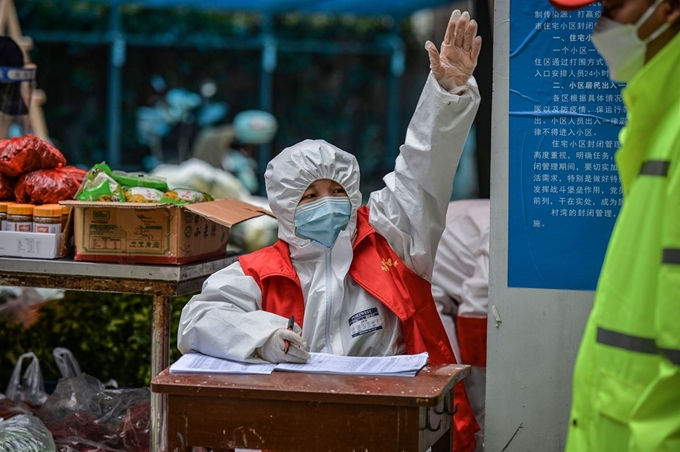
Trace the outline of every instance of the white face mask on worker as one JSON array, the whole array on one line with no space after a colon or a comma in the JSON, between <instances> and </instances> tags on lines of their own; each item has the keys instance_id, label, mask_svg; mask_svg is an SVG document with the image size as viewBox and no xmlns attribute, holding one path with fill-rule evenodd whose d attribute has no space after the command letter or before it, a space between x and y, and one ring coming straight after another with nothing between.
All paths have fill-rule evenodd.
<instances>
[{"instance_id":1,"label":"white face mask on worker","mask_svg":"<svg viewBox=\"0 0 680 452\"><path fill-rule=\"evenodd\" d=\"M331 248L341 231L347 227L351 217L351 203L348 197L344 196L339 197L327 196L314 201L297 207L294 218L296 235L300 237L313 240L321 244L327 248Z\"/></svg>"},{"instance_id":2,"label":"white face mask on worker","mask_svg":"<svg viewBox=\"0 0 680 452\"><path fill-rule=\"evenodd\" d=\"M614 81L626 83L630 81L644 65L647 44L655 39L668 29L671 24L668 21L643 41L638 36L638 30L665 0L658 0L650 6L635 24L622 24L603 16L596 26L591 38L593 43L609 67L610 78Z\"/></svg>"}]
</instances>

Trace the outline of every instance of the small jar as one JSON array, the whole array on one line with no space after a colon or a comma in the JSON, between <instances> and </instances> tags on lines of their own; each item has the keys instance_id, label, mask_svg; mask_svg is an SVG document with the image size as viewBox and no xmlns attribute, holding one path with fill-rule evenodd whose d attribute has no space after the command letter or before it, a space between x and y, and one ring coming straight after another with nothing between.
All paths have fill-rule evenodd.
<instances>
[{"instance_id":1,"label":"small jar","mask_svg":"<svg viewBox=\"0 0 680 452\"><path fill-rule=\"evenodd\" d=\"M62 230L62 209L60 205L56 204L48 204L40 206L36 206L33 211L33 232L40 233L59 234Z\"/></svg>"},{"instance_id":2,"label":"small jar","mask_svg":"<svg viewBox=\"0 0 680 452\"><path fill-rule=\"evenodd\" d=\"M7 213L7 209L8 205L13 204L14 204L14 202L4 201L0 203L0 231L4 231L6 227Z\"/></svg>"},{"instance_id":3,"label":"small jar","mask_svg":"<svg viewBox=\"0 0 680 452\"><path fill-rule=\"evenodd\" d=\"M68 220L72 207L73 206L67 205L60 205L62 209L62 221L61 225L62 229L62 232L66 230L66 226L68 222Z\"/></svg>"},{"instance_id":4,"label":"small jar","mask_svg":"<svg viewBox=\"0 0 680 452\"><path fill-rule=\"evenodd\" d=\"M34 206L30 204L23 204L15 203L7 206L7 217L5 230L19 232L33 232L33 210Z\"/></svg>"}]
</instances>

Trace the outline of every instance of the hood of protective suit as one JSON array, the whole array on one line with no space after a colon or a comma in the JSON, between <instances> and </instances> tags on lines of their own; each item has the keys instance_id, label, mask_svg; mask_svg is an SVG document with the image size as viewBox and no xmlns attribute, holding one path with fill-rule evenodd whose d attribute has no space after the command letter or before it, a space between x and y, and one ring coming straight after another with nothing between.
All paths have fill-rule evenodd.
<instances>
[{"instance_id":1,"label":"hood of protective suit","mask_svg":"<svg viewBox=\"0 0 680 452\"><path fill-rule=\"evenodd\" d=\"M356 228L356 213L362 202L362 196L360 192L360 172L358 162L354 156L323 140L306 140L285 149L268 163L264 177L269 204L279 223L278 238L292 245L304 246L310 243L310 239L304 239L295 235L294 216L296 208L306 189L314 182L321 179L333 180L344 188L349 198L352 208L350 221L346 229L353 239Z\"/></svg>"}]
</instances>

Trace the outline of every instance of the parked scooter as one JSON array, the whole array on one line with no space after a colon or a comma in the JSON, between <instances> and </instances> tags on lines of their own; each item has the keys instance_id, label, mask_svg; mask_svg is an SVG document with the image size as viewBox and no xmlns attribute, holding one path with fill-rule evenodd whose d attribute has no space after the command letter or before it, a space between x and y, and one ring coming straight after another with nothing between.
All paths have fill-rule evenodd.
<instances>
[{"instance_id":1,"label":"parked scooter","mask_svg":"<svg viewBox=\"0 0 680 452\"><path fill-rule=\"evenodd\" d=\"M151 84L156 95L151 99L152 106L137 107L136 114L137 137L139 142L150 147L151 155L144 159L145 170L150 170L161 162L168 163L179 163L191 157L191 146L195 137L202 128L217 124L226 117L228 110L228 104L224 102L217 102L212 100L217 91L216 83L210 79L200 85L200 93L195 93L181 87L168 89L165 81L160 75L154 75L151 79Z\"/></svg>"}]
</instances>

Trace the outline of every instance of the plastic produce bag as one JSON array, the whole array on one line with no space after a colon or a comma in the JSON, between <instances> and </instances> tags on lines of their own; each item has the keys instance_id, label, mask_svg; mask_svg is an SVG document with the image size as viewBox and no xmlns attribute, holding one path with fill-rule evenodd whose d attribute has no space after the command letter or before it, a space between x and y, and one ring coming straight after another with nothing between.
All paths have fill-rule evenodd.
<instances>
[{"instance_id":1,"label":"plastic produce bag","mask_svg":"<svg viewBox=\"0 0 680 452\"><path fill-rule=\"evenodd\" d=\"M150 393L148 388L128 389L106 389L100 381L93 377L83 373L76 377L60 379L54 393L50 395L37 414L52 433L56 444L60 451L145 452L149 450Z\"/></svg>"},{"instance_id":2,"label":"plastic produce bag","mask_svg":"<svg viewBox=\"0 0 680 452\"><path fill-rule=\"evenodd\" d=\"M14 201L15 197L14 192L14 180L11 178L0 173L0 201Z\"/></svg>"},{"instance_id":3,"label":"plastic produce bag","mask_svg":"<svg viewBox=\"0 0 680 452\"><path fill-rule=\"evenodd\" d=\"M0 420L0 452L56 452L56 446L51 434L41 420L35 416L22 414L18 415L6 420Z\"/></svg>"},{"instance_id":4,"label":"plastic produce bag","mask_svg":"<svg viewBox=\"0 0 680 452\"><path fill-rule=\"evenodd\" d=\"M72 166L66 166L52 169L36 170L23 175L17 180L14 191L17 202L36 204L36 205L57 203L63 200L73 200L87 172Z\"/></svg>"},{"instance_id":5,"label":"plastic produce bag","mask_svg":"<svg viewBox=\"0 0 680 452\"><path fill-rule=\"evenodd\" d=\"M25 136L4 140L0 140L0 173L10 177L16 177L22 174L36 170L53 168L66 165L66 159L60 151L47 142L36 136L32 135L25 135Z\"/></svg>"},{"instance_id":6,"label":"plastic produce bag","mask_svg":"<svg viewBox=\"0 0 680 452\"><path fill-rule=\"evenodd\" d=\"M21 414L33 415L33 412L29 406L22 402L15 402L0 394L0 418L5 419L5 420Z\"/></svg>"},{"instance_id":7,"label":"plastic produce bag","mask_svg":"<svg viewBox=\"0 0 680 452\"><path fill-rule=\"evenodd\" d=\"M62 347L57 347L53 349L53 355L58 368L61 374L62 378L66 378L75 377L81 374L82 372L78 362L70 350Z\"/></svg>"},{"instance_id":8,"label":"plastic produce bag","mask_svg":"<svg viewBox=\"0 0 680 452\"><path fill-rule=\"evenodd\" d=\"M5 394L7 398L16 402L25 402L33 406L39 406L43 404L48 397L45 391L43 378L38 358L32 351L21 355L17 361L13 371ZM23 359L31 359L31 360L22 376Z\"/></svg>"}]
</instances>

